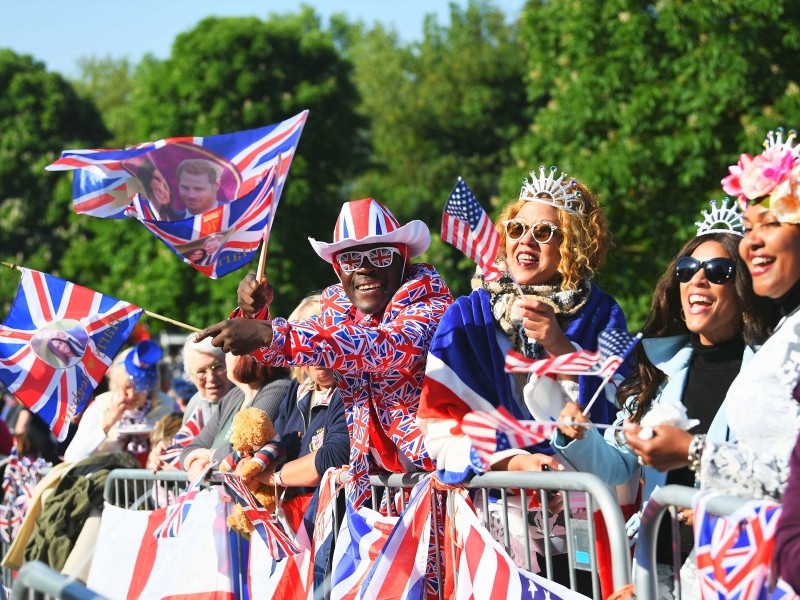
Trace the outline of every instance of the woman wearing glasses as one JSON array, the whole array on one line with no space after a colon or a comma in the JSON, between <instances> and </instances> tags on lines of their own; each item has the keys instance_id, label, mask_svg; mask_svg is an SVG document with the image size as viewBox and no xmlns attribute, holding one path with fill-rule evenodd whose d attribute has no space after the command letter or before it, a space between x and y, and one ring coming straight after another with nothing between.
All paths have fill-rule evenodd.
<instances>
[{"instance_id":1,"label":"woman wearing glasses","mask_svg":"<svg viewBox=\"0 0 800 600\"><path fill-rule=\"evenodd\" d=\"M468 437L451 435L465 413L471 410L469 401L461 400L467 394L507 410L518 419L531 420L535 414L555 417L570 397L586 403L597 389L600 380L594 376L557 380L546 377L507 374L504 369L506 351L514 350L534 359L571 353L578 348L596 350L598 333L607 328L626 328L624 313L616 301L591 281L604 262L611 242L606 216L596 197L584 184L563 174L555 179L555 166L548 172L542 167L525 181L518 199L506 204L496 225L507 266L500 259L497 266L505 273L498 281L488 281L479 272L472 280L473 293L457 300L447 311L438 328L430 350L418 418L429 453L436 459L440 479L454 484L484 470L471 460L471 446ZM517 449L497 452L490 461L491 470L541 470L542 466L560 468L546 443L526 451ZM594 404L591 414L597 422L609 422L617 410L603 397ZM525 295L520 298L515 281Z\"/></svg>"},{"instance_id":2,"label":"woman wearing glasses","mask_svg":"<svg viewBox=\"0 0 800 600\"><path fill-rule=\"evenodd\" d=\"M290 385L287 369L263 365L244 356L237 357L227 353L225 359L228 377L235 386L220 400L220 408L203 427L199 434L186 446L181 455L180 463L187 472L190 481L194 480L210 462L216 459L221 461L233 451L229 441L234 416L241 408L254 407L263 410L273 421L277 419L281 401Z\"/></svg>"}]
</instances>

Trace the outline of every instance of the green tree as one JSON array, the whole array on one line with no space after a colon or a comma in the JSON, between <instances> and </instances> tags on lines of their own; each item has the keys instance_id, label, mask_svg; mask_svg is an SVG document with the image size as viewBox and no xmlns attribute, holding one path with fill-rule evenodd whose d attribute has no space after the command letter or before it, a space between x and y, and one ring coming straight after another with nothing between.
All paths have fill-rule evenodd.
<instances>
[{"instance_id":1,"label":"green tree","mask_svg":"<svg viewBox=\"0 0 800 600\"><path fill-rule=\"evenodd\" d=\"M80 224L71 207L71 190L68 180L44 171L45 166L57 158L63 148L99 145L107 139L109 134L93 104L78 95L71 85L58 74L46 72L45 66L29 56L19 55L7 49L0 49L0 236L3 259L59 275L63 255L80 233ZM19 278L10 272L4 272L0 278L0 302L5 313L14 297Z\"/></svg>"},{"instance_id":2,"label":"green tree","mask_svg":"<svg viewBox=\"0 0 800 600\"><path fill-rule=\"evenodd\" d=\"M736 0L721 3L714 0L648 2L631 0L570 0L558 3L532 0L526 6L520 24L528 61L528 100L539 108L527 133L514 147L516 165L505 172L504 189L513 190L526 171L541 164L554 164L580 178L598 192L610 216L617 247L601 277L602 284L620 300L634 326L640 325L648 309L651 291L661 268L693 233L693 224L709 199L722 197L720 180L743 149L758 150L752 139L762 138L766 127L775 127L774 114L777 103L784 115L797 107L797 84L800 66L793 58L800 46L798 31L800 7L792 1Z\"/></svg>"},{"instance_id":3,"label":"green tree","mask_svg":"<svg viewBox=\"0 0 800 600\"><path fill-rule=\"evenodd\" d=\"M310 290L323 288L334 280L333 270L316 256L305 237L329 240L342 202L346 199L342 187L364 164L366 152L361 133L363 119L356 114L357 92L350 80L351 65L341 58L332 38L311 9L303 9L299 14L259 18L208 18L175 39L170 57L162 61L149 56L138 65L131 80L130 99L136 141L191 135L203 136L254 128L277 122L306 109L311 109L272 228L266 274L276 288L275 313L284 315ZM136 223L94 220L81 252L77 247L68 258L73 273L84 273L104 288L125 290L125 298L152 310L201 327L226 317L236 301L236 286L246 271L240 270L218 280L209 280L180 261ZM115 251L113 263L97 259L103 247Z\"/></svg>"},{"instance_id":4,"label":"green tree","mask_svg":"<svg viewBox=\"0 0 800 600\"><path fill-rule=\"evenodd\" d=\"M449 26L440 25L434 16L426 18L423 41L403 46L395 33L379 26L368 30L362 24L347 36L346 54L354 63L354 78L362 99L359 111L370 119L369 139L372 144L372 167L353 184L355 197L373 196L385 202L401 220L416 218L424 220L432 230L434 241L425 258L436 265L456 293L466 293L474 265L456 250L440 242L438 236L444 204L459 175L463 177L488 212L498 205L498 183L501 172L510 162L510 142L518 137L529 120L524 82L525 57L517 37L516 26L507 24L503 13L488 2L473 1L464 9L451 5Z\"/></svg>"}]
</instances>

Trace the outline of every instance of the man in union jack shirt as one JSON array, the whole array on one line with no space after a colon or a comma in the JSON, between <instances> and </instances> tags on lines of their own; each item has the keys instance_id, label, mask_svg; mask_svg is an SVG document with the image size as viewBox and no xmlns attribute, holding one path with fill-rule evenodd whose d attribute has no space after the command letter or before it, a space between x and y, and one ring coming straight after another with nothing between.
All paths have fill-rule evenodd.
<instances>
[{"instance_id":1,"label":"man in union jack shirt","mask_svg":"<svg viewBox=\"0 0 800 600\"><path fill-rule=\"evenodd\" d=\"M351 438L349 500L358 508L369 498L369 474L377 468L397 472L435 469L415 422L428 347L442 315L453 300L446 283L431 265L420 263L411 264L410 259L421 255L431 242L427 226L417 219L401 226L388 209L372 198L345 203L337 221L332 244L309 239L318 256L332 264L341 282L323 291L320 316L292 323L278 317L268 322L267 286L257 284L254 276L248 275L238 287L240 314L253 320L231 319L204 329L197 338L212 337L214 345L236 354L251 354L263 363L275 365L311 365L332 368L343 398Z\"/></svg>"}]
</instances>

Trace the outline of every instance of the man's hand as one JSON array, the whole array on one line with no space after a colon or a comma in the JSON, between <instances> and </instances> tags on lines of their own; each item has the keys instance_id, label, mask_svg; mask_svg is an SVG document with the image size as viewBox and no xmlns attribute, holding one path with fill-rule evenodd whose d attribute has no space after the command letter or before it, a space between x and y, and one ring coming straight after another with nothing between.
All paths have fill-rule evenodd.
<instances>
[{"instance_id":1,"label":"man's hand","mask_svg":"<svg viewBox=\"0 0 800 600\"><path fill-rule=\"evenodd\" d=\"M253 320L242 318L235 318L226 320L206 328L197 334L194 339L195 344L205 338L210 337L213 345L235 355L248 355L263 347L271 345L273 337L271 323L267 321Z\"/></svg>"},{"instance_id":2,"label":"man's hand","mask_svg":"<svg viewBox=\"0 0 800 600\"><path fill-rule=\"evenodd\" d=\"M624 429L624 434L627 442L632 451L640 457L642 463L659 471L666 471L686 466L689 462L688 457L688 450L693 435L677 427L669 425L660 425L652 428L653 436L648 439L639 438L639 432L643 429L638 425L625 420Z\"/></svg>"},{"instance_id":3,"label":"man's hand","mask_svg":"<svg viewBox=\"0 0 800 600\"><path fill-rule=\"evenodd\" d=\"M589 421L587 417L583 415L580 406L574 402L568 402L560 414L558 420L560 422L571 422L575 425L559 425L558 428L563 435L571 439L580 440L585 437L586 428L580 426L580 423L585 423Z\"/></svg>"},{"instance_id":4,"label":"man's hand","mask_svg":"<svg viewBox=\"0 0 800 600\"><path fill-rule=\"evenodd\" d=\"M274 298L274 289L265 278L259 285L254 274L248 274L239 284L237 291L238 306L243 316L250 318L257 316L265 307L270 305Z\"/></svg>"}]
</instances>

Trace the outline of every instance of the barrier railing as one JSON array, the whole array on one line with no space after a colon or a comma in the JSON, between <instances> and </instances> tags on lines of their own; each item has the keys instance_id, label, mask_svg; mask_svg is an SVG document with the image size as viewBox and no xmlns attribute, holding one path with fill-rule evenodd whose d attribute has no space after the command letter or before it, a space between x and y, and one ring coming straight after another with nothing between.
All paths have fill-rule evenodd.
<instances>
[{"instance_id":1,"label":"barrier railing","mask_svg":"<svg viewBox=\"0 0 800 600\"><path fill-rule=\"evenodd\" d=\"M693 508L696 497L700 492L698 489L684 486L668 485L655 491L650 498L643 513L638 537L637 562L634 574L637 597L643 600L658 600L658 586L656 562L656 542L660 525L665 513L669 510L673 518L672 536L673 542L675 588L673 597L681 598L680 572L680 535L675 517L676 507ZM708 513L724 516L729 516L746 503L746 499L728 496L715 496L709 500L707 507Z\"/></svg>"},{"instance_id":2,"label":"barrier railing","mask_svg":"<svg viewBox=\"0 0 800 600\"><path fill-rule=\"evenodd\" d=\"M59 573L40 561L30 561L19 570L12 589L11 600L20 600L50 598L64 600L106 600L104 596L99 595L73 579Z\"/></svg>"}]
</instances>

